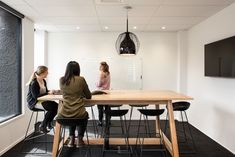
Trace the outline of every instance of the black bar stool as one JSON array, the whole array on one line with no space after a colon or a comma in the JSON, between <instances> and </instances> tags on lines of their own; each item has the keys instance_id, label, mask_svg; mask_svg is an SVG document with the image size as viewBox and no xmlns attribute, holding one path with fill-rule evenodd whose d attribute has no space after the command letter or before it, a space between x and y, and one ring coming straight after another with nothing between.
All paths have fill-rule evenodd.
<instances>
[{"instance_id":1,"label":"black bar stool","mask_svg":"<svg viewBox=\"0 0 235 157\"><path fill-rule=\"evenodd\" d=\"M144 156L143 155L143 152L146 151L150 152L154 151L158 151L162 152L163 156L165 157L166 155L166 150L164 146L164 141L163 136L161 131L161 129L159 133L155 131L150 131L147 134L143 132L140 132L141 120L142 122L141 118L139 121L138 128L137 138L136 145L136 149L139 140L140 148L140 157ZM144 124L147 125L149 125L148 120L148 116L154 116L159 118L159 117L162 113L163 115L164 109L138 109L141 114L146 117L144 120ZM156 146L152 147L149 147L149 144L148 147L144 148L144 139L146 138L160 138L160 148L156 148ZM158 126L160 127L160 123ZM150 127L148 126L147 126L148 128ZM142 142L141 140L142 137ZM139 154L138 152L137 154Z\"/></svg>"},{"instance_id":2,"label":"black bar stool","mask_svg":"<svg viewBox=\"0 0 235 157\"><path fill-rule=\"evenodd\" d=\"M130 113L129 122L128 127L128 131L129 131L131 126L138 126L138 124L136 125L131 124L132 116L134 107L135 108L147 109L147 106L149 106L149 104L129 104L130 108L131 106ZM145 130L146 128L146 134L148 132L149 128L146 127ZM140 114L140 118L138 119L141 119L142 114ZM146 126L145 124L144 126Z\"/></svg>"},{"instance_id":3,"label":"black bar stool","mask_svg":"<svg viewBox=\"0 0 235 157\"><path fill-rule=\"evenodd\" d=\"M179 142L187 143L188 145L190 144L188 140L188 136L186 134L186 126L187 125L189 131L189 135L191 139L192 145L193 143L193 147L192 151L180 151L180 153L196 153L196 147L192 133L190 125L188 119L187 115L186 110L188 110L190 106L190 103L185 101L178 101L180 102L176 102L172 103L173 107L173 111L179 111L181 115L181 120L182 120L181 122L183 130L184 137L184 141L180 141L179 139ZM167 114L165 124L165 133L167 130L167 122L168 112ZM186 125L185 126L184 118L183 118L185 115L186 120ZM184 112L184 116L183 115Z\"/></svg>"},{"instance_id":4,"label":"black bar stool","mask_svg":"<svg viewBox=\"0 0 235 157\"><path fill-rule=\"evenodd\" d=\"M106 123L104 137L104 142L103 146L102 157L104 157L105 153L105 152L110 151L116 151L121 154L122 153L129 153L129 156L131 156L132 152L131 148L129 144L129 140L128 137L129 135L127 127L126 118L125 114L126 115L128 111L128 109L121 109L113 110L109 109L104 111L108 118L106 119ZM111 138L113 134L114 137L114 135L118 136L119 134L119 139L121 134L123 139L124 137L125 139L125 150L121 150L121 147L119 146L117 146L117 149L110 149L109 140L110 136ZM120 124L119 126L111 125L109 122L109 121L111 117L120 117ZM110 135L110 129L114 127L121 127L122 133L112 133L112 135Z\"/></svg>"},{"instance_id":5,"label":"black bar stool","mask_svg":"<svg viewBox=\"0 0 235 157\"><path fill-rule=\"evenodd\" d=\"M45 110L43 109L37 108L33 108L29 110L33 111L31 113L31 114L30 118L25 135L25 137L24 137L22 146L20 150L21 153L32 154L47 154L47 133L41 133L39 129L39 125L42 123L39 121L38 120L38 114L41 112L43 112L45 117ZM45 151L43 152L38 151L38 149L35 149L35 151L24 151L25 147L26 141L31 141L32 139L33 143L43 143L45 146ZM29 133L29 129L32 121L32 119L34 115L35 112L36 114L34 125L34 132L31 134L27 134ZM46 141L35 141L36 137L37 138L44 136L44 140Z\"/></svg>"},{"instance_id":6,"label":"black bar stool","mask_svg":"<svg viewBox=\"0 0 235 157\"><path fill-rule=\"evenodd\" d=\"M62 147L60 150L58 146L57 155L57 156L61 156L60 155L63 149L65 142L65 131L66 127L73 126L77 126L82 125L89 119L87 118L88 119L72 118L56 118L56 121L60 124L61 124L60 136L59 145L62 141L63 142ZM87 156L89 152L89 156L91 157L91 153L90 149L89 140L88 136L87 129L85 131L86 141L86 145L82 146L84 147L79 147L80 155L83 148L86 148L85 155L85 157L87 157Z\"/></svg>"}]
</instances>

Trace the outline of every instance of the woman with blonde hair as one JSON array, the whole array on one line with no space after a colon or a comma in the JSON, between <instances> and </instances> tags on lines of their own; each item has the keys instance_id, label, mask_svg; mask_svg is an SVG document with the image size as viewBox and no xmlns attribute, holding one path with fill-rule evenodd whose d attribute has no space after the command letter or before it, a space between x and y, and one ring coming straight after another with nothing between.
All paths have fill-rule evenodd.
<instances>
[{"instance_id":1,"label":"woman with blonde hair","mask_svg":"<svg viewBox=\"0 0 235 157\"><path fill-rule=\"evenodd\" d=\"M41 108L41 106L47 111L45 115L44 119L41 124L39 128L41 132L45 133L49 132L52 127L52 122L57 113L58 105L56 102L52 101L44 101L40 103L42 104L37 104L38 102L37 98L41 96L49 94L53 94L53 91L49 91L47 87L47 84L45 78L47 77L48 73L48 68L45 66L38 66L36 71L35 72L34 71L28 84L29 86L29 88L27 96L27 100L29 109L33 110L35 108Z\"/></svg>"}]
</instances>

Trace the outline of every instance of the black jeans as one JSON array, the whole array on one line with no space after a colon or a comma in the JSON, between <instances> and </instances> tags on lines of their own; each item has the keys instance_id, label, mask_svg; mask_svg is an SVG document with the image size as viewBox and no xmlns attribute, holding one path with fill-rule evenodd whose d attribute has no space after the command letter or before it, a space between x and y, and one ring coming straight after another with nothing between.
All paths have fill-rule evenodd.
<instances>
[{"instance_id":1,"label":"black jeans","mask_svg":"<svg viewBox=\"0 0 235 157\"><path fill-rule=\"evenodd\" d=\"M110 110L110 106L106 105L97 105L98 109L99 118L99 122L101 122L102 123L104 111L104 108L106 110ZM105 118L107 119L108 118L106 114Z\"/></svg>"},{"instance_id":2,"label":"black jeans","mask_svg":"<svg viewBox=\"0 0 235 157\"><path fill-rule=\"evenodd\" d=\"M43 108L47 111L45 115L44 120L42 122L42 126L46 126L50 125L50 124L53 120L54 118L57 114L58 107L58 103L57 103L53 101L46 101L42 102L42 104Z\"/></svg>"},{"instance_id":3,"label":"black jeans","mask_svg":"<svg viewBox=\"0 0 235 157\"><path fill-rule=\"evenodd\" d=\"M78 136L79 138L83 138L84 136L85 131L87 126L88 120L88 112L86 118L85 117L80 125L72 126L69 127L69 134L70 136L74 136L75 138L75 134L76 126L78 131Z\"/></svg>"}]
</instances>

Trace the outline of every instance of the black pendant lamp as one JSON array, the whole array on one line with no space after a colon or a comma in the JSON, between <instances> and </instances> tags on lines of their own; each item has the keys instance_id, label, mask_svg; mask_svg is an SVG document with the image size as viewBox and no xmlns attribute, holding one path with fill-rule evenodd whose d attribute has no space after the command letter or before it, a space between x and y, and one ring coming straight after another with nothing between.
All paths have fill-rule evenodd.
<instances>
[{"instance_id":1,"label":"black pendant lamp","mask_svg":"<svg viewBox=\"0 0 235 157\"><path fill-rule=\"evenodd\" d=\"M129 7L131 6L126 6L125 8L127 11L127 31L123 33L121 33L118 37L116 41L116 49L118 53L118 54L123 55L136 55L138 51L139 47L139 41L137 37L134 33L128 31L128 11L133 8Z\"/></svg>"}]
</instances>

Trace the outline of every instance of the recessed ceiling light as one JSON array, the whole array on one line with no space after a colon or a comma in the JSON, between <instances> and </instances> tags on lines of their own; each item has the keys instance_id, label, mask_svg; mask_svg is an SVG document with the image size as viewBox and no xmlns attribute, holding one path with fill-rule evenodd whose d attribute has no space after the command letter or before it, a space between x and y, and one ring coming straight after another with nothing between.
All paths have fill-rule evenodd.
<instances>
[{"instance_id":1,"label":"recessed ceiling light","mask_svg":"<svg viewBox=\"0 0 235 157\"><path fill-rule=\"evenodd\" d=\"M164 26L162 26L161 29L165 30L167 28Z\"/></svg>"},{"instance_id":2,"label":"recessed ceiling light","mask_svg":"<svg viewBox=\"0 0 235 157\"><path fill-rule=\"evenodd\" d=\"M75 28L78 30L81 28L78 26Z\"/></svg>"},{"instance_id":3,"label":"recessed ceiling light","mask_svg":"<svg viewBox=\"0 0 235 157\"><path fill-rule=\"evenodd\" d=\"M134 26L133 29L137 29L137 26Z\"/></svg>"},{"instance_id":4,"label":"recessed ceiling light","mask_svg":"<svg viewBox=\"0 0 235 157\"><path fill-rule=\"evenodd\" d=\"M106 30L110 28L107 26L105 26L104 29L106 29Z\"/></svg>"}]
</instances>

